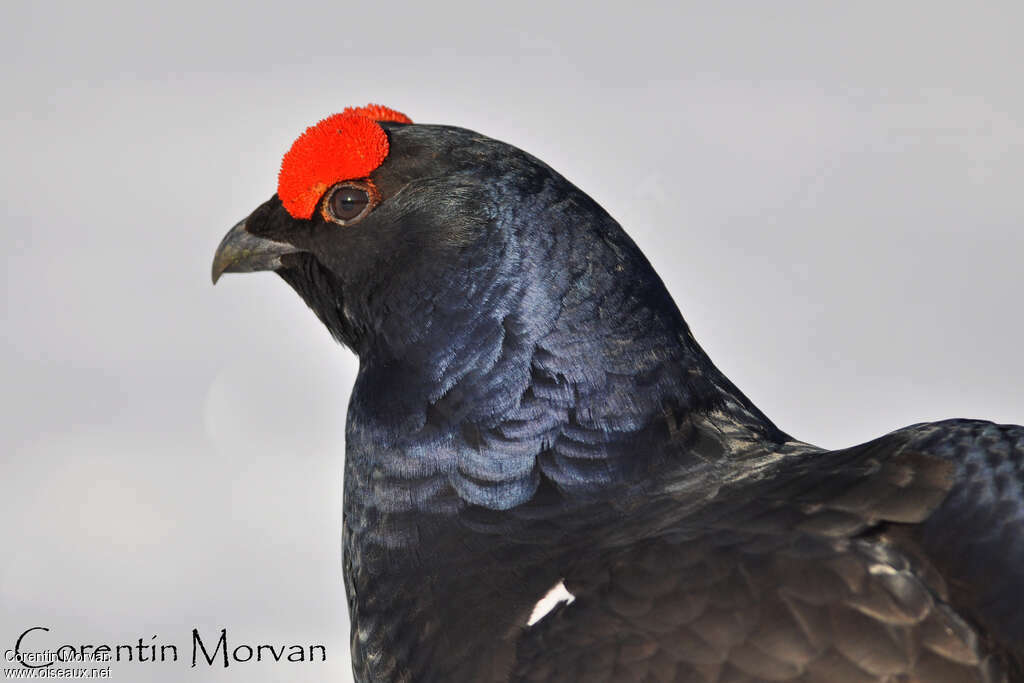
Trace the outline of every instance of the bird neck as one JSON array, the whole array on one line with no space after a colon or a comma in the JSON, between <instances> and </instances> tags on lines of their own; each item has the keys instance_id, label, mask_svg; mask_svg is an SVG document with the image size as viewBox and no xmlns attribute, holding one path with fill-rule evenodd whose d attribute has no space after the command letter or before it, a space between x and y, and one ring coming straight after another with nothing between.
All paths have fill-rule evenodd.
<instances>
[{"instance_id":1,"label":"bird neck","mask_svg":"<svg viewBox=\"0 0 1024 683\"><path fill-rule=\"evenodd\" d=\"M486 309L463 302L431 308L433 318L415 342L401 346L379 344L360 356L360 369L349 405L346 460L374 485L358 494L386 497L389 509L444 510L468 506L504 512L528 503L545 483L567 499L600 495L666 464L687 465L686 445L673 440L671 433L694 416L712 414L731 426L722 433L747 434L745 441L781 442L787 438L713 365L699 346L659 278L631 240L608 218L608 225L588 226L593 233L563 244L546 234L513 240L506 256L514 268L498 260L490 287L480 294L491 304Z\"/></svg>"}]
</instances>

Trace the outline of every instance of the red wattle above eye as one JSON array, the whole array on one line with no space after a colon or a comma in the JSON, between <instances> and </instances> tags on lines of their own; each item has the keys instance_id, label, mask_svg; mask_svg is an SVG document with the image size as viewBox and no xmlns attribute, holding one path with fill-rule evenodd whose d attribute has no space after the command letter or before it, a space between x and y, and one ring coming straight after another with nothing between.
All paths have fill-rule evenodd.
<instances>
[{"instance_id":1,"label":"red wattle above eye","mask_svg":"<svg viewBox=\"0 0 1024 683\"><path fill-rule=\"evenodd\" d=\"M364 178L381 165L388 154L389 144L387 135L377 121L411 123L410 119L399 112L380 105L371 104L364 107L350 108L322 120L298 137L283 158L278 180L278 195L289 214L296 218L308 219L326 190L340 181Z\"/></svg>"}]
</instances>

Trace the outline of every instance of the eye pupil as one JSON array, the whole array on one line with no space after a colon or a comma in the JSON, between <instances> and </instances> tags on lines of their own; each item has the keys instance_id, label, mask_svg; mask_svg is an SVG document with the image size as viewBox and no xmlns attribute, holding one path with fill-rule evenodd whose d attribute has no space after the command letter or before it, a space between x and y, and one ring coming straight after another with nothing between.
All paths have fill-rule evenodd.
<instances>
[{"instance_id":1,"label":"eye pupil","mask_svg":"<svg viewBox=\"0 0 1024 683\"><path fill-rule=\"evenodd\" d=\"M332 194L330 200L330 211L337 218L341 220L351 220L363 213L369 203L369 197L366 191L355 187L341 187Z\"/></svg>"}]
</instances>

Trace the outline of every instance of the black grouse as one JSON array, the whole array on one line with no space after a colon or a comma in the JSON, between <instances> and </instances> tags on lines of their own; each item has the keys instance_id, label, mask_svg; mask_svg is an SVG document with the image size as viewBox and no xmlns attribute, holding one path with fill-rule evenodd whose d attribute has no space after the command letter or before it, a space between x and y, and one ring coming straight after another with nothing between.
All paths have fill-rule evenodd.
<instances>
[{"instance_id":1,"label":"black grouse","mask_svg":"<svg viewBox=\"0 0 1024 683\"><path fill-rule=\"evenodd\" d=\"M399 112L372 105L348 109L306 130L283 159L277 193L227 233L214 256L213 280L225 272L274 270L302 297L336 339L359 355L359 370L348 409L344 485L344 563L355 679L367 681L686 681L701 682L794 681L833 683L1024 681L1024 427L969 420L916 424L854 447L829 452L793 438L774 425L708 360L646 257L601 206L545 164L515 147L458 127L414 124ZM561 582L573 596L534 624L527 623L537 601Z\"/></svg>"}]
</instances>

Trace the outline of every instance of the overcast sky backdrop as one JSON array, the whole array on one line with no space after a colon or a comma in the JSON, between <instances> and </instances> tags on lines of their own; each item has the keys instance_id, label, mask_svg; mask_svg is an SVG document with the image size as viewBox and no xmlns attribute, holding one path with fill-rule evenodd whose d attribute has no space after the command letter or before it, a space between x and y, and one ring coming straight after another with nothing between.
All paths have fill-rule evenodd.
<instances>
[{"instance_id":1,"label":"overcast sky backdrop","mask_svg":"<svg viewBox=\"0 0 1024 683\"><path fill-rule=\"evenodd\" d=\"M310 2L7 2L0 9L4 271L0 452L0 653L31 625L51 627L31 644L172 642L188 660L193 626L212 640L226 627L230 644L325 643L328 662L189 668L188 662L114 665L114 679L135 681L281 681L350 680L340 553L343 420L356 363L274 275L227 276L215 290L208 280L213 251L225 230L274 192L279 158L302 128L346 106L381 101L420 121L461 125L520 146L549 162L605 206L647 251L710 357L782 428L807 441L839 448L917 421L960 416L1024 423L1024 50L1021 3L913 2L594 3Z\"/></svg>"}]
</instances>

